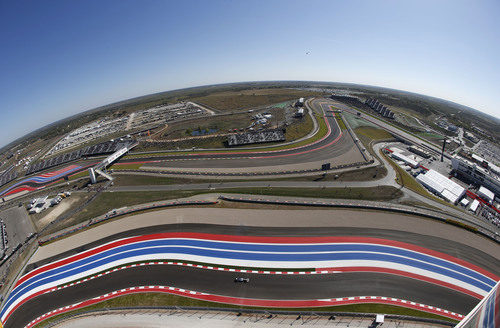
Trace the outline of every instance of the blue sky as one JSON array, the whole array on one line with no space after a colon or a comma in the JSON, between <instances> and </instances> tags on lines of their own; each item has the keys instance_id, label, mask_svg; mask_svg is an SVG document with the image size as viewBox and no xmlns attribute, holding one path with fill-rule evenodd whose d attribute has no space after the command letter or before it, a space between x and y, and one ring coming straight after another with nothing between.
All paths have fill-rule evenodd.
<instances>
[{"instance_id":1,"label":"blue sky","mask_svg":"<svg viewBox=\"0 0 500 328\"><path fill-rule=\"evenodd\" d=\"M396 1L247 1L104 1L80 0L64 1L0 1L0 146L44 125L84 110L128 98L166 90L216 83L262 80L316 80L361 83L401 89L439 97L460 103L499 117L500 65L500 1Z\"/></svg>"}]
</instances>

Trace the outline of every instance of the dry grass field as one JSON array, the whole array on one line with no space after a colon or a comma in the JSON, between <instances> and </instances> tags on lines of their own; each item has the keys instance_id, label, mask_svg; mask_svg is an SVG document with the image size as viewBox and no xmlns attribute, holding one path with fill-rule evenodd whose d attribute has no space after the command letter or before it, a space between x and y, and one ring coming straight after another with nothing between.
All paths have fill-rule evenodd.
<instances>
[{"instance_id":1,"label":"dry grass field","mask_svg":"<svg viewBox=\"0 0 500 328\"><path fill-rule=\"evenodd\" d=\"M203 97L191 98L192 101L205 105L213 109L221 111L226 111L248 109L256 107L275 104L286 101L294 100L303 97L320 96L323 94L319 92L313 92L301 90L287 89L249 89L251 90L233 91L217 92Z\"/></svg>"}]
</instances>

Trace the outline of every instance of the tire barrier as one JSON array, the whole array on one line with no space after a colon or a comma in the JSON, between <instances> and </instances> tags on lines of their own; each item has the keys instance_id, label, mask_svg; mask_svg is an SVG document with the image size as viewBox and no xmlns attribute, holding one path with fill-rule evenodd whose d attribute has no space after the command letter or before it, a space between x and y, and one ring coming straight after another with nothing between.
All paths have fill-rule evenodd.
<instances>
[{"instance_id":1,"label":"tire barrier","mask_svg":"<svg viewBox=\"0 0 500 328\"><path fill-rule=\"evenodd\" d=\"M213 205L219 203L216 201L205 201L201 200L199 201L162 201L139 205L132 207L126 207L118 209L114 209L105 214L92 219L63 231L44 238L39 238L38 243L40 246L64 237L103 222L125 215L146 210L169 207L180 206L205 205Z\"/></svg>"},{"instance_id":2,"label":"tire barrier","mask_svg":"<svg viewBox=\"0 0 500 328\"><path fill-rule=\"evenodd\" d=\"M282 205L303 206L328 207L355 208L388 211L399 213L421 216L432 219L464 229L476 234L478 234L500 244L500 242L494 234L483 231L481 227L476 228L464 223L448 218L452 215L440 215L427 211L421 209L383 204L385 205L367 204L356 204L351 201L330 203L321 201L309 201L287 200L277 200L258 198L248 198L220 195L218 199L227 201L253 203L262 204Z\"/></svg>"}]
</instances>

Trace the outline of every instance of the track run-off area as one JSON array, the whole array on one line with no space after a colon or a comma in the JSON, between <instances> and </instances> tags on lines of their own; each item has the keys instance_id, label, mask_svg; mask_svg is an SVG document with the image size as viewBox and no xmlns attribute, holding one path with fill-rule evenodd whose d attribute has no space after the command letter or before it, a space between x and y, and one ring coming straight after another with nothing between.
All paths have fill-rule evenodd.
<instances>
[{"instance_id":1,"label":"track run-off area","mask_svg":"<svg viewBox=\"0 0 500 328\"><path fill-rule=\"evenodd\" d=\"M386 239L351 236L311 237L286 237L246 236L183 232L170 232L135 236L111 241L77 254L45 264L27 273L17 281L1 311L1 321L8 327L25 327L56 314L129 293L146 292L162 292L215 302L238 305L281 308L322 307L358 303L370 303L391 304L437 314L458 320L492 289L500 278L495 274L470 263L447 254L408 243ZM250 282L244 286L245 294L235 287L233 280L236 274L250 276ZM402 290L403 294L393 293L394 290Z\"/></svg>"}]
</instances>

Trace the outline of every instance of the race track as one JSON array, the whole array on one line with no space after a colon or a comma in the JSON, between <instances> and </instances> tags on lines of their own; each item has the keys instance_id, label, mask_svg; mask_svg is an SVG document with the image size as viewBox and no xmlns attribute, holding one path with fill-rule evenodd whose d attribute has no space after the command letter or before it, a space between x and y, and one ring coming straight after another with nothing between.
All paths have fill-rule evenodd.
<instances>
[{"instance_id":1,"label":"race track","mask_svg":"<svg viewBox=\"0 0 500 328\"><path fill-rule=\"evenodd\" d=\"M383 296L417 302L463 314L471 310L481 297L487 294L498 280L498 276L471 263L437 251L406 243L387 239L350 236L322 237L272 237L219 235L199 233L175 232L135 236L117 240L39 267L29 272L19 280L1 312L2 320L9 327L22 327L39 316L49 311L124 288L146 285L164 285L232 298L284 301L362 296ZM233 278L244 275L250 277L251 282L245 285L233 284ZM224 266L246 268L239 273L218 269ZM199 267L189 267L184 264L191 262L210 263ZM145 265L130 265L139 262Z\"/></svg>"},{"instance_id":2,"label":"race track","mask_svg":"<svg viewBox=\"0 0 500 328\"><path fill-rule=\"evenodd\" d=\"M302 169L308 164L308 168L320 169L321 161L328 162L334 165L340 165L365 162L365 159L355 144L353 139L346 131L342 131L338 125L331 109L331 101L324 99L317 99L310 102L314 111L321 114L319 119L324 121L328 131L325 136L309 144L278 150L266 150L266 148L260 148L253 150L247 150L229 149L217 151L208 151L176 154L165 156L137 156L120 160L119 163L143 163L149 166L167 169L175 169L177 173L182 173L183 170L200 171L217 168L222 170L219 174L224 174L224 169L232 169L242 173L247 173L249 168L261 168L263 172L270 167L275 167L279 173L280 169L288 166L288 170L295 168ZM24 191L32 191L40 189L86 169L96 163L86 161L79 161L74 164L23 179L10 186L0 190L0 197L11 195Z\"/></svg>"}]
</instances>

